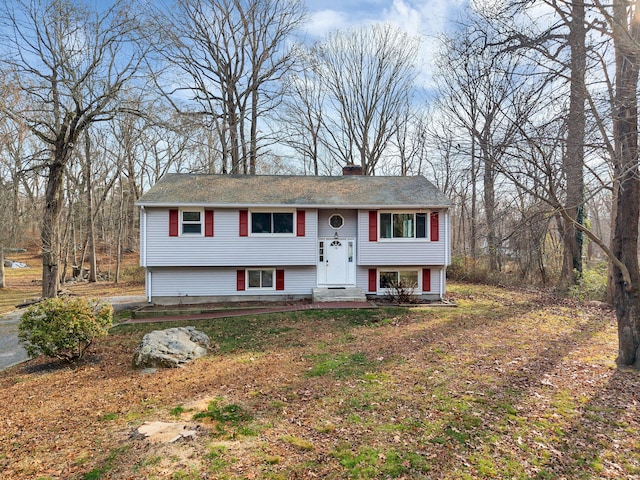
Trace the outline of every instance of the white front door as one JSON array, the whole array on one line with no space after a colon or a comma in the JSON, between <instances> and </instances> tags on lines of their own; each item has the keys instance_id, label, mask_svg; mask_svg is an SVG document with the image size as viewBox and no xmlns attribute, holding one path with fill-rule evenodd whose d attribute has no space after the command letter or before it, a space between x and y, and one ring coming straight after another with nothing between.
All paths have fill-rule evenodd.
<instances>
[{"instance_id":1,"label":"white front door","mask_svg":"<svg viewBox=\"0 0 640 480\"><path fill-rule=\"evenodd\" d=\"M345 285L347 278L347 242L342 239L334 239L327 242L326 253L327 275L327 284L332 285Z\"/></svg>"},{"instance_id":2,"label":"white front door","mask_svg":"<svg viewBox=\"0 0 640 480\"><path fill-rule=\"evenodd\" d=\"M355 240L351 239L337 238L327 238L319 240L318 284L330 286L343 286L355 284L355 269L354 254Z\"/></svg>"}]
</instances>

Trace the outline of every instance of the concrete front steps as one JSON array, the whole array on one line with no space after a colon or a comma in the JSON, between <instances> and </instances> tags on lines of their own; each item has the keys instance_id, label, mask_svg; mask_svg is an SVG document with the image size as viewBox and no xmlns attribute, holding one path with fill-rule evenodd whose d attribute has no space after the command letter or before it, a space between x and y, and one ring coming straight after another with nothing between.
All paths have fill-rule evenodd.
<instances>
[{"instance_id":1,"label":"concrete front steps","mask_svg":"<svg viewBox=\"0 0 640 480\"><path fill-rule=\"evenodd\" d=\"M366 302L367 300L364 290L354 287L344 287L336 288L318 287L313 289L312 294L312 299L314 303L327 302Z\"/></svg>"}]
</instances>

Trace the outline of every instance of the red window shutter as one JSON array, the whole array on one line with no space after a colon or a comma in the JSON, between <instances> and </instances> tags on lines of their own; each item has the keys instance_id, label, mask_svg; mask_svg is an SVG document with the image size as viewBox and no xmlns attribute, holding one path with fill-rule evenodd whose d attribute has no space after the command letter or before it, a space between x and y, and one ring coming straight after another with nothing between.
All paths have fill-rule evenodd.
<instances>
[{"instance_id":1,"label":"red window shutter","mask_svg":"<svg viewBox=\"0 0 640 480\"><path fill-rule=\"evenodd\" d=\"M240 210L239 213L239 236L248 236L248 210Z\"/></svg>"},{"instance_id":2,"label":"red window shutter","mask_svg":"<svg viewBox=\"0 0 640 480\"><path fill-rule=\"evenodd\" d=\"M369 211L369 241L372 242L376 242L377 240L377 229L378 231L377 220L378 216L377 215L377 211Z\"/></svg>"},{"instance_id":3,"label":"red window shutter","mask_svg":"<svg viewBox=\"0 0 640 480\"><path fill-rule=\"evenodd\" d=\"M422 271L422 291L425 292L430 292L431 290L431 269L425 267Z\"/></svg>"},{"instance_id":4,"label":"red window shutter","mask_svg":"<svg viewBox=\"0 0 640 480\"><path fill-rule=\"evenodd\" d=\"M432 212L430 216L430 235L431 241L438 241L439 239L439 216L438 212Z\"/></svg>"},{"instance_id":5,"label":"red window shutter","mask_svg":"<svg viewBox=\"0 0 640 480\"><path fill-rule=\"evenodd\" d=\"M368 291L373 292L377 291L377 273L376 269L369 269L368 272Z\"/></svg>"},{"instance_id":6,"label":"red window shutter","mask_svg":"<svg viewBox=\"0 0 640 480\"><path fill-rule=\"evenodd\" d=\"M276 290L284 290L285 288L285 271L283 270L276 270Z\"/></svg>"},{"instance_id":7,"label":"red window shutter","mask_svg":"<svg viewBox=\"0 0 640 480\"><path fill-rule=\"evenodd\" d=\"M169 209L169 236L178 236L179 228L179 213L177 209Z\"/></svg>"},{"instance_id":8,"label":"red window shutter","mask_svg":"<svg viewBox=\"0 0 640 480\"><path fill-rule=\"evenodd\" d=\"M212 210L205 210L205 237L213 237L214 235L214 211Z\"/></svg>"},{"instance_id":9,"label":"red window shutter","mask_svg":"<svg viewBox=\"0 0 640 480\"><path fill-rule=\"evenodd\" d=\"M245 284L245 278L246 278L245 274L245 270L237 270L237 291L243 291L246 289Z\"/></svg>"},{"instance_id":10,"label":"red window shutter","mask_svg":"<svg viewBox=\"0 0 640 480\"><path fill-rule=\"evenodd\" d=\"M297 210L296 213L296 235L300 237L304 237L305 235L305 229L306 211L304 210Z\"/></svg>"}]
</instances>

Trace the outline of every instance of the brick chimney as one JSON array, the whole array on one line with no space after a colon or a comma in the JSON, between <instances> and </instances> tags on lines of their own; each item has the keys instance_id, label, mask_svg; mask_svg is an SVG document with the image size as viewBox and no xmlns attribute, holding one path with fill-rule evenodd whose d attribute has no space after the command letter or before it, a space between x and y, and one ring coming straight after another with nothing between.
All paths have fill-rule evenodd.
<instances>
[{"instance_id":1,"label":"brick chimney","mask_svg":"<svg viewBox=\"0 0 640 480\"><path fill-rule=\"evenodd\" d=\"M357 175L362 176L363 174L363 170L361 166L357 165L350 164L345 166L344 165L342 172L343 172L343 176L353 175Z\"/></svg>"}]
</instances>

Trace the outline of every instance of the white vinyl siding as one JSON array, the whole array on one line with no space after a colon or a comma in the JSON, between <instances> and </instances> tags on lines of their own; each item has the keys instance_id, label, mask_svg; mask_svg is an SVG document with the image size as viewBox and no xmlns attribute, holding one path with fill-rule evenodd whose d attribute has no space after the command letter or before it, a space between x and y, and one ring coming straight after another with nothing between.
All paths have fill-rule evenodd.
<instances>
[{"instance_id":1,"label":"white vinyl siding","mask_svg":"<svg viewBox=\"0 0 640 480\"><path fill-rule=\"evenodd\" d=\"M449 217L444 212L440 212L439 219L439 241L429 241L422 239L396 239L371 242L368 237L369 225L369 211L361 210L358 215L358 231L363 233L359 236L358 251L358 265L367 266L373 266L394 265L398 266L411 265L443 265L448 263L448 243L446 234L446 225Z\"/></svg>"},{"instance_id":2,"label":"white vinyl siding","mask_svg":"<svg viewBox=\"0 0 640 480\"><path fill-rule=\"evenodd\" d=\"M356 238L358 233L357 218L357 210L340 210L330 209L328 210L319 210L317 215L318 219L318 237L333 237L336 231L336 230L329 225L329 219L332 215L337 214L341 215L344 219L344 225L338 230L338 236L342 238Z\"/></svg>"},{"instance_id":3,"label":"white vinyl siding","mask_svg":"<svg viewBox=\"0 0 640 480\"><path fill-rule=\"evenodd\" d=\"M285 268L285 290L265 289L249 289L242 291L237 291L237 268L214 268L202 267L168 268L154 268L150 271L152 276L151 297L199 297L249 296L257 294L264 295L306 295L310 297L313 289L316 285L316 274L315 267L293 267Z\"/></svg>"},{"instance_id":4,"label":"white vinyl siding","mask_svg":"<svg viewBox=\"0 0 640 480\"><path fill-rule=\"evenodd\" d=\"M274 235L260 235L243 237L239 237L239 209L216 209L214 226L215 230L215 237L191 236L169 237L168 232L169 208L152 208L146 207L146 266L244 266L248 267L302 265L317 265L317 211L313 209L306 210L305 237L289 235L282 236Z\"/></svg>"}]
</instances>

